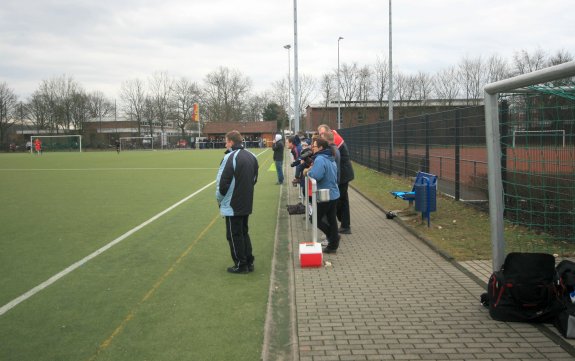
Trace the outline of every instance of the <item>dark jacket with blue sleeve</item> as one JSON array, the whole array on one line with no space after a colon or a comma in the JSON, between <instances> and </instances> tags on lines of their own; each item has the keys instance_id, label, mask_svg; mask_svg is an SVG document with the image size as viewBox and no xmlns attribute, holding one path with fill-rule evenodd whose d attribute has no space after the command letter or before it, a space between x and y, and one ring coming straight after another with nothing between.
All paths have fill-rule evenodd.
<instances>
[{"instance_id":1,"label":"dark jacket with blue sleeve","mask_svg":"<svg viewBox=\"0 0 575 361\"><path fill-rule=\"evenodd\" d=\"M244 149L240 146L234 146L225 156L222 161L219 168L216 180L216 199L220 207L220 214L223 216L243 216L251 214L253 206L254 187L257 182L258 174L258 161L254 154Z\"/></svg>"}]
</instances>

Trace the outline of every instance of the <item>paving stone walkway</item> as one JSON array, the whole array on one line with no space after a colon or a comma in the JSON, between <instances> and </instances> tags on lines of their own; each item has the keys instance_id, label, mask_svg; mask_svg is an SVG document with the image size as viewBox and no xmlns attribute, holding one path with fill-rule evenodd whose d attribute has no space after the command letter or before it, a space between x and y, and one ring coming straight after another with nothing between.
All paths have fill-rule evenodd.
<instances>
[{"instance_id":1,"label":"paving stone walkway","mask_svg":"<svg viewBox=\"0 0 575 361\"><path fill-rule=\"evenodd\" d=\"M298 242L311 241L311 232L305 230L305 221L302 215L290 215L289 237L293 244L297 348L296 358L302 361L355 360L574 360L573 348L544 326L493 321L485 308L480 305L479 298L484 289L476 280L469 276L469 271L486 282L490 272L490 263L484 261L459 266L444 258L393 220L386 219L385 214L356 191L350 188L350 198L352 214L352 235L343 235L338 253L324 256L331 265L320 268L300 268L298 258ZM299 202L297 189L287 186L288 205Z\"/></svg>"}]
</instances>

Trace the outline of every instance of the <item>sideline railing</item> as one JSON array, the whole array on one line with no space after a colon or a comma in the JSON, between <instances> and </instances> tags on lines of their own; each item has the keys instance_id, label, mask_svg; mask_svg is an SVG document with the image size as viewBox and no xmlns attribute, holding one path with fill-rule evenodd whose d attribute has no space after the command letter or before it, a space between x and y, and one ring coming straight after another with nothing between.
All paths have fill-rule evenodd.
<instances>
[{"instance_id":1,"label":"sideline railing","mask_svg":"<svg viewBox=\"0 0 575 361\"><path fill-rule=\"evenodd\" d=\"M309 203L309 186L311 182L311 196L312 216L311 214L312 222L312 239L313 243L318 242L317 221L317 181L313 178L306 176L304 184L305 189L304 190L306 217L305 224L306 222L306 230L310 229L309 228Z\"/></svg>"}]
</instances>

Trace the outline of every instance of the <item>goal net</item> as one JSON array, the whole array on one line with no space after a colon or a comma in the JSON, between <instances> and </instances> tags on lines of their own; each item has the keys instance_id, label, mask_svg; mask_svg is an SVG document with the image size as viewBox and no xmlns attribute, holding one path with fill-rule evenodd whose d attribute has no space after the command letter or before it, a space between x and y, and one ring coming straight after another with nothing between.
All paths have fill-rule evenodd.
<instances>
[{"instance_id":1,"label":"goal net","mask_svg":"<svg viewBox=\"0 0 575 361\"><path fill-rule=\"evenodd\" d=\"M489 161L489 199L492 243L494 251L494 269L501 265L506 252L543 252L565 255L573 253L575 249L575 215L573 208L575 200L575 183L572 178L575 173L575 80L575 61L490 84L485 87L487 144Z\"/></svg>"},{"instance_id":2,"label":"goal net","mask_svg":"<svg viewBox=\"0 0 575 361\"><path fill-rule=\"evenodd\" d=\"M35 145L37 140L41 141L40 142L42 152L82 152L82 135L52 135L48 136L40 135L33 135L30 139L31 146L30 147L30 151L31 153L35 152Z\"/></svg>"},{"instance_id":3,"label":"goal net","mask_svg":"<svg viewBox=\"0 0 575 361\"><path fill-rule=\"evenodd\" d=\"M154 141L153 137L149 136L145 136L141 137L120 137L120 151L139 150L154 150Z\"/></svg>"}]
</instances>

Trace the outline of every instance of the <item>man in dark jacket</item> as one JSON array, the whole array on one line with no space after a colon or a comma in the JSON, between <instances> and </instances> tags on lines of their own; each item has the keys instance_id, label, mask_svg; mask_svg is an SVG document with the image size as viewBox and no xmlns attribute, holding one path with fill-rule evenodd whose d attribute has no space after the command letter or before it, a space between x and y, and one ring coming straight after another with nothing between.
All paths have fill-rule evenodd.
<instances>
[{"instance_id":1,"label":"man in dark jacket","mask_svg":"<svg viewBox=\"0 0 575 361\"><path fill-rule=\"evenodd\" d=\"M343 139L335 130L331 130L328 125L323 124L318 127L318 134L323 137L325 132L332 131L334 136L334 141L340 153L340 159L339 182L338 184L340 195L339 201L337 205L337 217L341 224L339 231L340 234L351 234L350 215L350 209L348 191L349 182L354 179L354 173L348 149Z\"/></svg>"},{"instance_id":2,"label":"man in dark jacket","mask_svg":"<svg viewBox=\"0 0 575 361\"><path fill-rule=\"evenodd\" d=\"M254 187L257 182L259 165L256 156L243 148L241 135L238 131L234 130L227 133L225 137L227 150L219 168L216 180L216 199L220 208L220 214L225 217L226 225L226 235L230 248L231 255L235 265L228 268L227 272L241 274L254 271L254 259L251 241L248 231L248 220L253 208Z\"/></svg>"},{"instance_id":3,"label":"man in dark jacket","mask_svg":"<svg viewBox=\"0 0 575 361\"><path fill-rule=\"evenodd\" d=\"M284 145L281 134L276 134L275 138L272 145L273 155L273 159L275 164L277 175L278 180L276 184L279 185L283 184L284 178L283 171L284 149Z\"/></svg>"}]
</instances>

